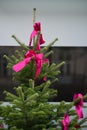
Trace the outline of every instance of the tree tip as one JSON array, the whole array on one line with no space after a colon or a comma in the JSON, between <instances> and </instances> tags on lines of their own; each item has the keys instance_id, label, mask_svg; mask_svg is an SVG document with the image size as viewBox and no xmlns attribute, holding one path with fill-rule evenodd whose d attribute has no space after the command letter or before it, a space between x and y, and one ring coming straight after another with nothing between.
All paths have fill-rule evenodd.
<instances>
[{"instance_id":1,"label":"tree tip","mask_svg":"<svg viewBox=\"0 0 87 130\"><path fill-rule=\"evenodd\" d=\"M59 38L56 38L56 42L58 39Z\"/></svg>"},{"instance_id":2,"label":"tree tip","mask_svg":"<svg viewBox=\"0 0 87 130\"><path fill-rule=\"evenodd\" d=\"M15 36L16 35L12 35L13 39Z\"/></svg>"},{"instance_id":3,"label":"tree tip","mask_svg":"<svg viewBox=\"0 0 87 130\"><path fill-rule=\"evenodd\" d=\"M34 11L36 11L36 8L33 8Z\"/></svg>"}]
</instances>

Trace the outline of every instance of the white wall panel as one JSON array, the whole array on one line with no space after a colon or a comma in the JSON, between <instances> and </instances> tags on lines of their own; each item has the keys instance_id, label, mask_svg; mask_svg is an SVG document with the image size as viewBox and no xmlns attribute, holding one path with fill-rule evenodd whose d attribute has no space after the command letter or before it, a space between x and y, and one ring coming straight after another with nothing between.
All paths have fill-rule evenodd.
<instances>
[{"instance_id":1,"label":"white wall panel","mask_svg":"<svg viewBox=\"0 0 87 130\"><path fill-rule=\"evenodd\" d=\"M54 45L57 46L87 46L87 1L85 0L43 0L45 1L37 0L13 0L0 0L0 45L18 45L11 37L11 35L15 34L19 39L27 44L28 44L29 36L32 30L32 23L33 15L32 17L33 12L33 8L36 7L37 9L37 21L41 21L42 25L42 31L46 42L45 46L47 44L55 38L58 37L59 39L59 41Z\"/></svg>"}]
</instances>

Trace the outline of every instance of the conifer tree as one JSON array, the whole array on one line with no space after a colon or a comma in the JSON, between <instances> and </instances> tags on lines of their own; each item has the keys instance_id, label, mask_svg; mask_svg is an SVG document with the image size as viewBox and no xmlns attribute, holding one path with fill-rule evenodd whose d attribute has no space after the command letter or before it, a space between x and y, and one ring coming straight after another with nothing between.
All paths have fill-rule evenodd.
<instances>
[{"instance_id":1,"label":"conifer tree","mask_svg":"<svg viewBox=\"0 0 87 130\"><path fill-rule=\"evenodd\" d=\"M59 103L48 103L49 99L57 95L57 90L49 87L54 83L54 82L58 80L57 76L61 73L60 71L60 67L66 63L63 60L60 64L50 63L49 59L49 55L53 53L54 52L48 50L58 39L54 39L51 43L44 47L40 47L42 46L40 45L45 43L41 30L41 23L36 21L35 19L36 15L35 16L36 9L34 9L34 13L33 28L34 28L30 36L29 45L30 46L26 46L24 43L20 42L18 38L14 35L12 37L18 42L21 47L21 51L16 50L14 55L10 56L11 57L3 56L7 59L8 63L8 67L9 69L13 69L13 79L18 82L18 86L15 86L14 90L16 94L11 93L7 91L3 92L6 94L6 101L9 102L8 105L3 106L3 102L1 102L0 109L0 129L3 130L82 130L83 127L87 127L84 122L87 122L87 115L85 118L82 108L87 106L84 106L84 101L87 97L87 95L82 95L81 93L75 94L74 95L72 102L68 103L64 102L66 101L62 101Z\"/></svg>"}]
</instances>

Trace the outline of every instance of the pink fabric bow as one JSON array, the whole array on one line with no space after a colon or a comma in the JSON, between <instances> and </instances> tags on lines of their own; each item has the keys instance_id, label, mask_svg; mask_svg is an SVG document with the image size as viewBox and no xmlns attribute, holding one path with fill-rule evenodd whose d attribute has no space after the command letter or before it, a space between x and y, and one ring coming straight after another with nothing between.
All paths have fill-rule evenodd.
<instances>
[{"instance_id":1,"label":"pink fabric bow","mask_svg":"<svg viewBox=\"0 0 87 130\"><path fill-rule=\"evenodd\" d=\"M80 98L80 101L77 103L76 104L75 108L76 106L76 112L79 118L83 118L82 105L83 107L83 95L79 93L80 94L74 94L73 100L76 100L74 99Z\"/></svg>"},{"instance_id":2,"label":"pink fabric bow","mask_svg":"<svg viewBox=\"0 0 87 130\"><path fill-rule=\"evenodd\" d=\"M43 53L40 53L38 54L33 51L34 50L30 50L25 54L25 58L23 60L16 64L12 67L14 71L18 72L22 69L30 62L33 57L34 59L34 61L36 65L36 79L40 73L41 68L43 63L49 62L48 59L43 59Z\"/></svg>"},{"instance_id":3,"label":"pink fabric bow","mask_svg":"<svg viewBox=\"0 0 87 130\"><path fill-rule=\"evenodd\" d=\"M62 121L62 130L68 130L68 125L70 121L68 114L65 114L64 119Z\"/></svg>"},{"instance_id":4,"label":"pink fabric bow","mask_svg":"<svg viewBox=\"0 0 87 130\"><path fill-rule=\"evenodd\" d=\"M34 26L34 29L31 34L30 37L30 41L29 46L31 46L32 41L33 37L35 37L38 33L39 31L40 33L40 35L38 40L38 44L36 50L40 50L40 45L46 42L43 40L43 37L41 33L41 25L39 21L38 23L34 23L33 28Z\"/></svg>"}]
</instances>

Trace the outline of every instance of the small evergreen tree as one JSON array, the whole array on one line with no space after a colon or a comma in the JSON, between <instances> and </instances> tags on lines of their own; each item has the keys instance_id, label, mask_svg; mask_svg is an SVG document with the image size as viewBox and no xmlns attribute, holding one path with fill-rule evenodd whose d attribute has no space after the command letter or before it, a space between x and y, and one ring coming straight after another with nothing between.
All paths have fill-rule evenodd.
<instances>
[{"instance_id":1,"label":"small evergreen tree","mask_svg":"<svg viewBox=\"0 0 87 130\"><path fill-rule=\"evenodd\" d=\"M12 69L14 70L13 74L14 80L18 81L18 87L17 85L14 89L16 93L16 94L11 93L6 91L4 92L6 95L6 99L9 103L10 104L4 106L2 101L0 107L0 129L3 130L82 130L83 127L87 127L84 123L87 121L87 117L84 117L82 110L83 104L83 100L87 98L87 95L83 96L82 94L75 94L72 102L71 103L67 103L64 101L59 102L61 103L48 103L49 99L57 95L57 90L55 90L49 87L54 83L54 82L58 80L57 78L60 73L61 73L59 69L65 63L64 61L58 64L52 63L50 63L49 58L48 58L51 53L54 53L52 51L48 51L49 49L58 39L53 39L55 40L46 46L41 48L40 45L45 43L45 42L42 35L41 28L41 23L39 22L35 22L35 13L36 9L34 9L34 29L30 35L30 39L29 46L27 46L23 43L18 40L14 35L12 36L20 45L22 49L22 51L20 51L16 50L14 55L10 57L5 56L5 57L8 61L8 68ZM71 109L74 107L75 105L75 109Z\"/></svg>"}]
</instances>

